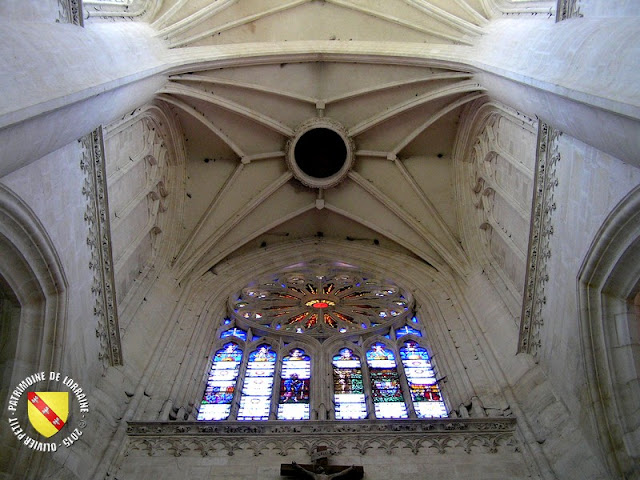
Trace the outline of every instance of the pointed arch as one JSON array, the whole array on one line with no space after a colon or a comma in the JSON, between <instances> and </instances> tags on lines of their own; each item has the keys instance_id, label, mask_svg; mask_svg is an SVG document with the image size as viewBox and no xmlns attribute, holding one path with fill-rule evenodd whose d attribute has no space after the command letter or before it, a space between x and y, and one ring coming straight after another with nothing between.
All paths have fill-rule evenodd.
<instances>
[{"instance_id":1,"label":"pointed arch","mask_svg":"<svg viewBox=\"0 0 640 480\"><path fill-rule=\"evenodd\" d=\"M640 185L630 192L611 212L596 235L579 271L578 282L580 321L584 359L593 407L592 415L598 430L601 449L615 475L624 478L635 478L640 457L640 449L637 443L625 440L640 434L640 413L635 406L640 395L640 356L638 349L640 326L640 309L638 305L640 293L640 261Z\"/></svg>"}]
</instances>

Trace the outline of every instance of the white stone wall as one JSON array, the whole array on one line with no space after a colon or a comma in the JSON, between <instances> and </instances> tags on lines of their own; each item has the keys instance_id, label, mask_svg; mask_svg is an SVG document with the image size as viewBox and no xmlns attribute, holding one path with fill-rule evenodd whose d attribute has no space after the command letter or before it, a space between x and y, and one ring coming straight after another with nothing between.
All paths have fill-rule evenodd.
<instances>
[{"instance_id":1,"label":"white stone wall","mask_svg":"<svg viewBox=\"0 0 640 480\"><path fill-rule=\"evenodd\" d=\"M566 479L586 479L599 480L612 477L608 474L604 461L597 455L597 449L592 446L587 435L581 429L581 418L576 414L575 407L567 404L562 391L550 380L546 371L535 363L530 354L517 354L518 338L518 327L500 299L496 286L489 280L486 272L479 269L468 277L468 287L464 291L465 298L473 312L474 316L470 321L477 341L487 356L483 359L490 367L511 409L518 420L518 430L522 440L524 456L545 479L559 478Z\"/></svg>"},{"instance_id":2,"label":"white stone wall","mask_svg":"<svg viewBox=\"0 0 640 480\"><path fill-rule=\"evenodd\" d=\"M502 454L476 453L469 454L460 449L453 449L448 453L426 452L416 455L406 448L398 448L389 453L378 450L373 450L364 455L347 447L337 455L330 458L330 464L347 466L356 465L363 465L366 480L393 480L405 478L425 479L430 478L448 480L456 479L511 480L537 478L531 476L520 453L514 451ZM268 480L280 480L280 465L294 461L300 464L310 464L309 457L305 451L294 448L289 455L281 456L268 449L256 457L252 452L240 451L231 456L224 453L213 452L205 457L188 453L177 458L172 455L151 457L141 452L133 452L126 460L116 477L126 480L132 479L143 480L186 478L212 478L218 480L253 480L258 478Z\"/></svg>"},{"instance_id":3,"label":"white stone wall","mask_svg":"<svg viewBox=\"0 0 640 480\"><path fill-rule=\"evenodd\" d=\"M154 284L123 339L125 351L129 351L130 362L121 377L109 372L102 385L106 394L123 401L123 389L131 388L132 397L127 402L124 419L142 421L194 420L193 404L201 400L204 378L219 322L226 311L226 301L230 292L243 286L253 278L289 262L301 261L320 254L360 264L365 268L385 268L386 274L402 283L411 281L416 289L421 321L425 324L427 344L433 353L438 375L448 375L442 389L453 415L507 416L511 414L508 402L501 392L504 382L497 380L484 346L476 337L478 328L470 308L453 283L446 287L444 278L421 263L379 248L354 246L351 242L322 241L295 242L265 251L257 251L217 266L216 270L181 287L166 273ZM334 463L349 465L353 463L364 466L367 478L398 478L402 475L419 475L430 471L442 478L483 478L492 479L535 478L535 468L524 456L522 447L502 447L492 454L482 450L482 441L469 454L453 442L443 455L424 447L416 456L408 447L393 448L390 455L381 450L372 450L363 455L345 445L346 450L335 458ZM189 440L185 440L186 450L176 457L173 450L161 450L151 457L145 449L121 451L111 465L111 474L118 478L174 478L187 472L193 475L209 475L215 478L279 478L279 463L308 462L307 453L291 442L289 455L280 456L268 449L258 457L242 449L229 456L226 452L214 451L203 457ZM515 349L518 328L512 322L509 336ZM123 432L116 437L122 446L127 439ZM137 380L131 375L144 370L142 377ZM496 342L506 339L503 334ZM500 326L504 328L504 314ZM390 433L387 440L395 439Z\"/></svg>"},{"instance_id":4,"label":"white stone wall","mask_svg":"<svg viewBox=\"0 0 640 480\"><path fill-rule=\"evenodd\" d=\"M91 392L102 370L102 363L99 359L99 344L96 336L97 318L94 314L95 297L91 290L94 275L89 265L91 256L88 244L89 228L84 218L88 203L87 198L83 194L85 175L80 166L82 155L82 146L80 142L74 142L2 178L0 182L16 193L36 215L46 231L61 262L65 277L66 316L57 319L59 328L64 327L61 345L55 345L54 350L60 357L58 369L62 374L73 378L89 393L90 421L99 416ZM70 449L62 448L56 453L50 465L54 472L60 469L59 465L66 464L67 471L58 472L57 478L71 478L75 474L80 479L93 460L86 443L82 442ZM24 474L29 464L33 476L39 465L45 465L50 459L47 454L35 453L21 445L15 461L29 459L21 467L17 467L16 474ZM89 427L85 438L92 437L95 430ZM48 344L53 339L43 339ZM11 442L15 442L15 437L11 436Z\"/></svg>"},{"instance_id":5,"label":"white stone wall","mask_svg":"<svg viewBox=\"0 0 640 480\"><path fill-rule=\"evenodd\" d=\"M557 166L558 185L555 190L554 198L557 208L552 217L553 233L550 239L551 256L547 265L549 280L545 288L547 301L543 309L544 324L541 329L540 363L563 402L575 415L592 444L597 444L597 437L588 400L589 394L585 376L577 292L577 275L584 258L598 230L607 216L619 201L633 188L640 184L640 169L630 166L571 137L563 134L558 141L561 159Z\"/></svg>"},{"instance_id":6,"label":"white stone wall","mask_svg":"<svg viewBox=\"0 0 640 480\"><path fill-rule=\"evenodd\" d=\"M0 175L4 175L59 148L93 131L98 124L106 123L148 101L166 79L157 73L163 70L164 45L153 37L153 31L146 25L134 22L102 24L84 28L69 24L42 23L27 20L23 21L0 22L0 36L4 39L0 44L0 85L3 95L0 99L0 141L3 147L0 151Z\"/></svg>"},{"instance_id":7,"label":"white stone wall","mask_svg":"<svg viewBox=\"0 0 640 480\"><path fill-rule=\"evenodd\" d=\"M517 355L519 320L523 290L518 291L518 301L511 304L505 294L514 278L523 287L533 186L533 175L537 136L523 122L519 125L517 115L512 115L510 123L501 118L502 128L497 129L495 120L486 124L475 120L477 131L467 138L462 132L460 139L480 137L479 145L487 144L473 153L483 152L478 158L488 158L498 166L503 156L519 159L520 163L504 162L500 171L489 176L497 186L491 211L496 216L495 223L502 226L520 261L509 263L517 269L508 269L510 252L502 246L502 259L494 250L478 249L480 244L468 220L463 229L466 249L478 265L466 279L463 295L473 315L469 322L486 356L484 360L491 368L518 422L526 454L545 478L557 472L575 472L575 478L609 478L605 460L597 455L598 447L593 431L583 428L585 410L589 408L584 396L575 395L567 402L566 391L577 388L578 369L582 361L577 320L572 321L565 315L550 318L558 330L572 329L574 338L558 344L563 336L554 331L543 340L558 345L555 352L546 351L547 358L538 367L527 353ZM566 136L560 137L562 158L558 173L561 184L563 175L569 175L562 194L556 193L557 214L573 203L581 213L576 218L589 218L589 228L594 234L615 201L610 198L611 192L605 194L607 207L600 206L601 214L591 217L588 211L590 191L605 193L617 182L625 178L618 199L635 183L635 169L609 157L610 166L606 164L605 155ZM551 242L558 242L567 257L574 259L570 265L558 265L556 257L552 257L549 267L563 272L562 278L546 287L547 302L559 302L575 314L577 306L575 279L582 258L592 239L585 239L580 247L564 238L558 239L554 232ZM477 174L461 161L457 164L459 207L462 219L472 219L475 209L462 189L471 189L469 177ZM580 237L586 226L583 222L579 224L563 216L555 217L564 232L575 232L573 237ZM598 181L580 180L589 170L601 170ZM581 145L577 159L573 158L575 145ZM459 144L457 150L459 156L464 150ZM496 207L495 198L503 202ZM577 195L579 202L572 199Z\"/></svg>"},{"instance_id":8,"label":"white stone wall","mask_svg":"<svg viewBox=\"0 0 640 480\"><path fill-rule=\"evenodd\" d=\"M577 4L579 8L579 12L586 17L611 17L640 16L640 4L634 0L578 0Z\"/></svg>"},{"instance_id":9,"label":"white stone wall","mask_svg":"<svg viewBox=\"0 0 640 480\"><path fill-rule=\"evenodd\" d=\"M59 19L58 10L59 12L58 0L4 0L0 5L0 18L13 21L29 21L55 23Z\"/></svg>"},{"instance_id":10,"label":"white stone wall","mask_svg":"<svg viewBox=\"0 0 640 480\"><path fill-rule=\"evenodd\" d=\"M0 181L15 192L35 213L49 235L62 263L67 281L68 306L63 359L61 365L65 372L87 385L92 385L99 372L98 347L95 331L97 321L93 314L94 298L91 289L93 274L89 267L90 251L87 242L89 231L84 219L87 203L83 190L85 176L80 167L83 146L78 142L74 142L4 177Z\"/></svg>"}]
</instances>

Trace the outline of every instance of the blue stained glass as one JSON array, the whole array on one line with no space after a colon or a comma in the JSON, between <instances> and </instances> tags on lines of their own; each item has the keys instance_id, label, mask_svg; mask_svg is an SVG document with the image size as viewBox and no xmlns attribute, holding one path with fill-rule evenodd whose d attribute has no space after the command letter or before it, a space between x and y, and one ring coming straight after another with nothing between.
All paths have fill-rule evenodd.
<instances>
[{"instance_id":1,"label":"blue stained glass","mask_svg":"<svg viewBox=\"0 0 640 480\"><path fill-rule=\"evenodd\" d=\"M259 345L258 349L250 353L242 393L238 415L238 420L268 420L270 411L271 401L274 379L276 356L269 344Z\"/></svg>"},{"instance_id":2,"label":"blue stained glass","mask_svg":"<svg viewBox=\"0 0 640 480\"><path fill-rule=\"evenodd\" d=\"M226 325L231 323L231 320L227 318L224 319L224 324Z\"/></svg>"},{"instance_id":3,"label":"blue stained glass","mask_svg":"<svg viewBox=\"0 0 640 480\"><path fill-rule=\"evenodd\" d=\"M280 387L280 395L277 415L278 419L286 420L291 419L299 419L306 420L310 418L309 400L310 398L310 387L311 365L310 357L301 349L295 349L290 352L290 355L283 358Z\"/></svg>"},{"instance_id":4,"label":"blue stained glass","mask_svg":"<svg viewBox=\"0 0 640 480\"><path fill-rule=\"evenodd\" d=\"M243 330L236 327L232 329L228 330L221 333L221 338L223 339L231 336L235 336L245 341L247 340L247 332Z\"/></svg>"},{"instance_id":5,"label":"blue stained glass","mask_svg":"<svg viewBox=\"0 0 640 480\"><path fill-rule=\"evenodd\" d=\"M242 351L237 344L231 342L224 345L223 348L217 351L212 361L212 371L216 366L216 362L240 362L242 358Z\"/></svg>"},{"instance_id":6,"label":"blue stained glass","mask_svg":"<svg viewBox=\"0 0 640 480\"><path fill-rule=\"evenodd\" d=\"M412 322L414 323L418 323L418 321L417 317L413 316L415 317L412 317Z\"/></svg>"},{"instance_id":7,"label":"blue stained glass","mask_svg":"<svg viewBox=\"0 0 640 480\"><path fill-rule=\"evenodd\" d=\"M418 418L446 417L447 413L446 408L441 396L427 350L416 343L408 340L400 350L400 356L402 361L414 406Z\"/></svg>"},{"instance_id":8,"label":"blue stained glass","mask_svg":"<svg viewBox=\"0 0 640 480\"><path fill-rule=\"evenodd\" d=\"M381 343L375 343L366 354L372 386L372 398L375 409L375 414L377 418L409 418L403 396L394 353Z\"/></svg>"},{"instance_id":9,"label":"blue stained glass","mask_svg":"<svg viewBox=\"0 0 640 480\"><path fill-rule=\"evenodd\" d=\"M258 349L252 352L249 357L249 363L258 362L269 362L274 363L276 360L276 353L272 351L271 347L268 345L261 345Z\"/></svg>"},{"instance_id":10,"label":"blue stained glass","mask_svg":"<svg viewBox=\"0 0 640 480\"><path fill-rule=\"evenodd\" d=\"M396 338L400 338L403 336L410 334L420 337L422 336L421 332L407 325L396 331Z\"/></svg>"},{"instance_id":11,"label":"blue stained glass","mask_svg":"<svg viewBox=\"0 0 640 480\"><path fill-rule=\"evenodd\" d=\"M335 419L362 419L366 417L367 413L360 359L349 349L345 348L340 350L339 354L333 357L333 373L334 387L335 415Z\"/></svg>"},{"instance_id":12,"label":"blue stained glass","mask_svg":"<svg viewBox=\"0 0 640 480\"><path fill-rule=\"evenodd\" d=\"M242 357L242 351L237 344L231 342L224 345L222 349L218 350L213 356L203 397L197 419L200 420L223 420L228 418L234 395L236 382Z\"/></svg>"}]
</instances>

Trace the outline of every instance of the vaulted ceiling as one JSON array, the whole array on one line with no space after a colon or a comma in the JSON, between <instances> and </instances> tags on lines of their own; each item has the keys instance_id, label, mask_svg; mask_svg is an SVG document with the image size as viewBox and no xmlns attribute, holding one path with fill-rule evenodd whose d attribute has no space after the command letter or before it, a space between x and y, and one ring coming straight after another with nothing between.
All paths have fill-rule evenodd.
<instances>
[{"instance_id":1,"label":"vaulted ceiling","mask_svg":"<svg viewBox=\"0 0 640 480\"><path fill-rule=\"evenodd\" d=\"M487 23L488 0L248 0L178 0L163 3L152 25L159 30L159 35L168 40L172 47L215 45L233 43L308 40L395 41L429 43L448 43L471 44L473 37L482 33L481 26Z\"/></svg>"},{"instance_id":2,"label":"vaulted ceiling","mask_svg":"<svg viewBox=\"0 0 640 480\"><path fill-rule=\"evenodd\" d=\"M206 270L228 257L251 249L287 240L321 236L378 244L415 256L441 271L464 273L468 260L461 246L454 203L452 151L463 106L485 95L471 68L427 60L417 64L384 61L358 52L348 56L268 56L247 62L208 63L193 61L183 68L176 68L157 98L172 111L182 128L187 159L186 206L183 221L184 239L173 262L180 277ZM292 1L272 0L178 0L161 4L152 22L158 36L166 40L176 56L193 57L231 44L250 51L260 44L284 45L291 41L302 47L320 41L418 44L457 48L471 45L488 21L488 0L296 0ZM305 122L315 118L324 118L340 126L354 146L354 164L343 180L329 188L313 188L298 181L286 162L287 144Z\"/></svg>"}]
</instances>

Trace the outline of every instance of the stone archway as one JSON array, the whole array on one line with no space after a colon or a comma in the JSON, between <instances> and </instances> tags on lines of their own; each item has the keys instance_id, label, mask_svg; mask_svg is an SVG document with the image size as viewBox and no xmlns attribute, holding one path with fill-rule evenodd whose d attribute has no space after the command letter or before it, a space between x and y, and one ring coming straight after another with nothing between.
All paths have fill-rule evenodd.
<instances>
[{"instance_id":1,"label":"stone archway","mask_svg":"<svg viewBox=\"0 0 640 480\"><path fill-rule=\"evenodd\" d=\"M640 187L637 187L622 200L605 221L594 240L578 275L578 288L580 297L582 341L590 390L594 407L594 420L598 430L600 444L612 470L623 479L640 479L640 469L638 461L640 457L640 412L637 408L637 400L640 396L640 337L640 318L636 304L640 290Z\"/></svg>"},{"instance_id":2,"label":"stone archway","mask_svg":"<svg viewBox=\"0 0 640 480\"><path fill-rule=\"evenodd\" d=\"M39 371L54 371L58 369L62 352L62 341L65 331L67 282L58 256L44 228L30 209L17 195L4 185L0 185L0 298L3 341L0 349L2 392L8 391L22 378ZM3 429L0 438L0 449L13 452L5 456L7 463L0 463L0 475L5 473L9 475L17 471L28 471L28 464L33 464L32 451L27 449L17 450L17 442L9 429ZM3 402L8 397L3 394Z\"/></svg>"}]
</instances>

